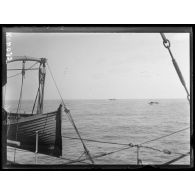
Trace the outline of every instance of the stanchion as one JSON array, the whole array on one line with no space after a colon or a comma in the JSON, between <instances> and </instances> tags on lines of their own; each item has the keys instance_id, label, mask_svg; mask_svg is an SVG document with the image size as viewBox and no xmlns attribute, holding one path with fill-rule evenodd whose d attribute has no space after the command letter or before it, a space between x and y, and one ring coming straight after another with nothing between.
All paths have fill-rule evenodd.
<instances>
[{"instance_id":1,"label":"stanchion","mask_svg":"<svg viewBox=\"0 0 195 195\"><path fill-rule=\"evenodd\" d=\"M35 164L37 164L38 154L38 132L40 131L36 131L36 142L35 155Z\"/></svg>"},{"instance_id":2,"label":"stanchion","mask_svg":"<svg viewBox=\"0 0 195 195\"><path fill-rule=\"evenodd\" d=\"M139 157L139 152L140 146L138 145L136 145L137 149L137 165L142 165L142 162L140 158Z\"/></svg>"}]
</instances>

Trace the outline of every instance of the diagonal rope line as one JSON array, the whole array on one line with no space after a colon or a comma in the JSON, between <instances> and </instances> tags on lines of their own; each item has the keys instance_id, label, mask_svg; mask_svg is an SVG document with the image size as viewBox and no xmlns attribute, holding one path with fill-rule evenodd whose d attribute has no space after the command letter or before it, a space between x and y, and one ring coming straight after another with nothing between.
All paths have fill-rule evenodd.
<instances>
[{"instance_id":1,"label":"diagonal rope line","mask_svg":"<svg viewBox=\"0 0 195 195\"><path fill-rule=\"evenodd\" d=\"M116 150L109 152L96 156L93 157L93 159L99 158L105 156L109 155L125 150L132 148L136 146L142 147L145 148L152 149L157 151L162 152L166 154L175 154L179 155L177 154L181 155L181 153L169 152L171 151L165 150L161 150L151 147L146 146L142 146L142 144L144 144L155 141L161 139L165 137L171 136L172 135L186 130L190 128L188 127L177 131L164 136L159 137L155 139L149 140L140 144L135 145L131 144L125 144L129 146L128 147L124 147L117 150ZM77 161L71 161L66 164L71 164L76 162ZM88 159L82 159L77 162L80 162L87 160ZM105 142L108 143L110 142ZM113 143L116 144L118 143Z\"/></svg>"},{"instance_id":2,"label":"diagonal rope line","mask_svg":"<svg viewBox=\"0 0 195 195\"><path fill-rule=\"evenodd\" d=\"M187 127L187 128L182 129L174 132L160 137L146 141L140 144L137 145L142 145L148 143L161 139L172 135L180 132L185 131L191 127Z\"/></svg>"},{"instance_id":3,"label":"diagonal rope line","mask_svg":"<svg viewBox=\"0 0 195 195\"><path fill-rule=\"evenodd\" d=\"M18 73L8 77L6 78L11 78L19 75L23 73L20 73L22 72Z\"/></svg>"},{"instance_id":4,"label":"diagonal rope line","mask_svg":"<svg viewBox=\"0 0 195 195\"><path fill-rule=\"evenodd\" d=\"M90 139L84 138L82 138L83 140L91 142L103 143L117 145L122 145L126 146L130 144L120 143L114 142L102 141ZM75 140L73 139L77 139L78 141L79 138L72 137L66 136L61 136L64 138L71 139Z\"/></svg>"},{"instance_id":5,"label":"diagonal rope line","mask_svg":"<svg viewBox=\"0 0 195 195\"><path fill-rule=\"evenodd\" d=\"M17 119L17 123L16 136L16 142L18 138L18 126L19 126L18 122L19 118L18 114L21 108L21 102L22 96L23 86L24 76L22 72L22 77L21 88L20 93L19 100L16 113L17 113L17 117L16 115ZM15 162L16 150L15 148L14 155L14 164Z\"/></svg>"},{"instance_id":6,"label":"diagonal rope line","mask_svg":"<svg viewBox=\"0 0 195 195\"><path fill-rule=\"evenodd\" d=\"M188 153L184 154L182 154L182 155L178 157L163 164L161 165L167 165L172 164L172 163L177 161L191 154L190 153L189 151Z\"/></svg>"},{"instance_id":7,"label":"diagonal rope line","mask_svg":"<svg viewBox=\"0 0 195 195\"><path fill-rule=\"evenodd\" d=\"M35 99L32 110L32 115L34 111L34 110L37 100L40 88L40 85L39 85Z\"/></svg>"},{"instance_id":8,"label":"diagonal rope line","mask_svg":"<svg viewBox=\"0 0 195 195\"><path fill-rule=\"evenodd\" d=\"M155 138L151 140L146 141L142 143L136 145L142 146L141 145L151 142L161 139L165 137L167 137L180 132L185 131L191 127L187 127L183 129L181 129L179 130L169 134L159 137ZM91 142L103 143L117 145L122 145L127 146L131 143L121 143L115 142L101 141L92 139L84 138L83 139L83 140ZM63 138L74 139L80 139L78 138L66 136L62 136Z\"/></svg>"},{"instance_id":9,"label":"diagonal rope line","mask_svg":"<svg viewBox=\"0 0 195 195\"><path fill-rule=\"evenodd\" d=\"M29 70L33 68L35 65L39 63L40 62L36 62L28 68Z\"/></svg>"},{"instance_id":10,"label":"diagonal rope line","mask_svg":"<svg viewBox=\"0 0 195 195\"><path fill-rule=\"evenodd\" d=\"M21 74L23 73L21 72L19 73L18 73L8 77L6 78L12 78ZM38 62L34 63L31 67L30 65L29 70L33 68Z\"/></svg>"},{"instance_id":11,"label":"diagonal rope line","mask_svg":"<svg viewBox=\"0 0 195 195\"><path fill-rule=\"evenodd\" d=\"M91 142L103 143L117 145L132 146L139 146L143 148L155 150L160 152L167 153L165 152L169 153L168 151L162 150L152 147L146 146L141 146L144 144L148 143L161 139L165 137L167 137L180 132L185 131L190 128L188 126L187 128L181 129L172 133L166 135L150 140L144 142L139 144L134 145L130 143L120 143L114 142L102 141L90 139L83 138L83 140ZM80 139L78 138L66 136L62 136L63 138L72 139ZM178 153L174 152L174 154L180 154L182 153ZM171 153L173 153L172 151Z\"/></svg>"},{"instance_id":12,"label":"diagonal rope line","mask_svg":"<svg viewBox=\"0 0 195 195\"><path fill-rule=\"evenodd\" d=\"M109 155L111 155L111 154L125 150L126 150L133 147L134 146L130 146L128 147L124 147L117 150L112 151L110 152L104 153L100 155L93 156L93 159L95 159ZM82 159L78 161L74 160L76 161L71 161L65 164L71 164L77 162L82 162L88 159L85 159L87 158L83 159Z\"/></svg>"},{"instance_id":13,"label":"diagonal rope line","mask_svg":"<svg viewBox=\"0 0 195 195\"><path fill-rule=\"evenodd\" d=\"M91 156L89 151L86 146L83 140L82 139L82 138L79 132L73 119L70 112L67 108L62 97L57 85L56 81L55 80L51 70L49 64L47 63L48 68L51 75L56 88L63 104L65 111L68 117L68 118L72 124L82 144L84 149L85 149L86 153L86 156L87 154L89 158L92 163L93 165L94 163L94 162Z\"/></svg>"}]
</instances>

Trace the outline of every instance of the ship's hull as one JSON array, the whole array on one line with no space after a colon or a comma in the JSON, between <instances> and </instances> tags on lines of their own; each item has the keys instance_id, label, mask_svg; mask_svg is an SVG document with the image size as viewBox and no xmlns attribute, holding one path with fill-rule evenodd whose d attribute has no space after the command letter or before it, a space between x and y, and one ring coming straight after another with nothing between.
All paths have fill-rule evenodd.
<instances>
[{"instance_id":1,"label":"ship's hull","mask_svg":"<svg viewBox=\"0 0 195 195\"><path fill-rule=\"evenodd\" d=\"M61 104L57 111L43 114L37 114L33 115L29 114L20 114L18 118L17 119L17 114L11 113L8 114L7 135L7 140L9 140L6 145L12 145L13 142L17 142L16 147L19 148L30 151L35 152L36 148L36 132L38 132L38 153L41 153L58 157L63 155L62 154L62 146L61 125Z\"/></svg>"}]
</instances>

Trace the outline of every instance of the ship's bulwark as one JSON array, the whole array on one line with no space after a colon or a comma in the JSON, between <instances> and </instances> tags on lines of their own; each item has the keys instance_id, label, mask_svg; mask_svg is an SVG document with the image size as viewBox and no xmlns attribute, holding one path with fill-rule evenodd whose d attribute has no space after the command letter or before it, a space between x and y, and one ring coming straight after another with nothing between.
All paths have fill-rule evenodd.
<instances>
[{"instance_id":1,"label":"ship's bulwark","mask_svg":"<svg viewBox=\"0 0 195 195\"><path fill-rule=\"evenodd\" d=\"M62 146L61 125L61 104L60 106L56 112L52 112L44 114L34 115L30 116L28 115L25 117L24 113L19 120L18 118L18 124L16 119L12 119L14 114L10 114L10 125L8 125L7 134L7 139L10 140L20 142L20 146L16 147L19 148L30 151L35 152L36 148L36 131L38 131L38 153L40 153L55 156L57 157L62 156Z\"/></svg>"}]
</instances>

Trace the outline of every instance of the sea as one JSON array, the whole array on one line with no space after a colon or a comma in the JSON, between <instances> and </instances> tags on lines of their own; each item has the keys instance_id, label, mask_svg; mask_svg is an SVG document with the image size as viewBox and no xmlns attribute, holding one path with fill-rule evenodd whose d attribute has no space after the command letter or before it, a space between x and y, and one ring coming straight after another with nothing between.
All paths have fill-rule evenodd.
<instances>
[{"instance_id":1,"label":"sea","mask_svg":"<svg viewBox=\"0 0 195 195\"><path fill-rule=\"evenodd\" d=\"M139 152L136 146L128 149L116 152L112 152L118 150L127 147L121 144L131 144L135 145L164 136L185 128L190 127L190 107L188 101L185 99L103 99L101 100L64 100L67 107L69 109L82 138L85 139L95 140L100 142L96 142L84 140L84 142L88 149L92 157L111 152L111 154L103 156L99 158L94 158L95 164L121 164L136 165L139 157L139 163L146 165L152 165L163 164L184 154L190 151L190 128L175 134L143 144L144 147L139 147ZM74 160L83 158L84 149L79 139L69 139L72 138L78 138L75 130L72 126L65 113L63 111L62 124L63 157L65 158ZM44 100L44 112L56 111L61 102L60 100ZM29 100L22 100L21 111L23 113L31 113L34 101ZM5 107L7 111L15 112L17 108L17 101L11 100L6 102ZM189 155L185 157L173 163L173 164L184 165L190 165L190 157ZM158 102L158 104L148 104L152 101ZM119 144L111 144L108 142L114 142ZM107 142L109 143L100 143L102 142ZM168 153L162 151L169 151Z\"/></svg>"}]
</instances>

